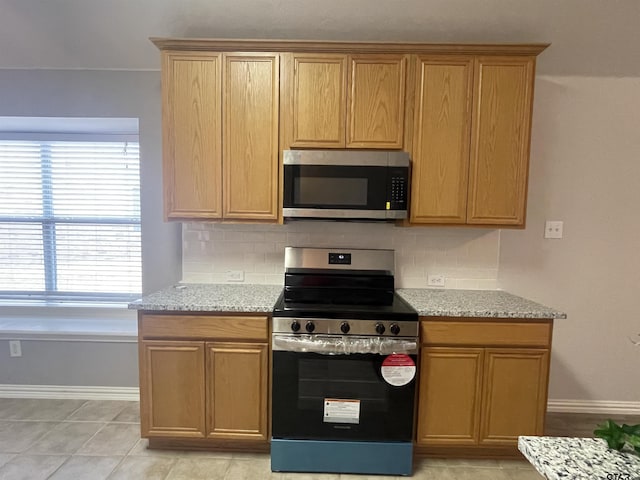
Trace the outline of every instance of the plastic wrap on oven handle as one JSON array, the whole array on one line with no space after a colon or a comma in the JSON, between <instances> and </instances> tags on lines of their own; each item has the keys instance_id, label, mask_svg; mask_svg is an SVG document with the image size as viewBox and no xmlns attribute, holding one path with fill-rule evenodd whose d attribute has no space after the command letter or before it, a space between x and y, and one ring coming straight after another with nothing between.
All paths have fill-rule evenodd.
<instances>
[{"instance_id":1,"label":"plastic wrap on oven handle","mask_svg":"<svg viewBox=\"0 0 640 480\"><path fill-rule=\"evenodd\" d=\"M273 335L273 350L316 353L330 355L369 354L376 354L387 355L397 353L411 354L417 352L417 341L404 339L391 339L375 337L356 337L350 336L338 337L302 335Z\"/></svg>"}]
</instances>

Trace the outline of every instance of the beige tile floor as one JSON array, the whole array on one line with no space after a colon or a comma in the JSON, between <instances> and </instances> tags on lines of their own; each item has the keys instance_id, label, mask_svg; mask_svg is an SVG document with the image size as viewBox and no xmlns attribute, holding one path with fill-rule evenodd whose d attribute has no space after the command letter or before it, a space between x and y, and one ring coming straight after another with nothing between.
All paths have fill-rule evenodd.
<instances>
[{"instance_id":1,"label":"beige tile floor","mask_svg":"<svg viewBox=\"0 0 640 480\"><path fill-rule=\"evenodd\" d=\"M148 450L146 440L140 438L138 402L22 399L0 399L0 480L104 480L196 480L201 479L220 480L251 479L326 480L407 478L399 477L289 473L271 473L268 454L253 454L167 451ZM525 461L421 459L416 461L413 478L417 480L538 480L543 478ZM557 435L569 434L577 428L583 428L585 436L592 431L591 419L578 416L550 415L546 433Z\"/></svg>"}]
</instances>

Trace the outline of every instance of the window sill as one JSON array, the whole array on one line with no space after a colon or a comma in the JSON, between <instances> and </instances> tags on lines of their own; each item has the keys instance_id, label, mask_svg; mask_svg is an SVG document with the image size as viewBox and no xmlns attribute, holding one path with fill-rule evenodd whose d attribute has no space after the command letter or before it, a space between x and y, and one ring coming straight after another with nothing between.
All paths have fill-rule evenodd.
<instances>
[{"instance_id":1,"label":"window sill","mask_svg":"<svg viewBox=\"0 0 640 480\"><path fill-rule=\"evenodd\" d=\"M27 306L10 305L0 302L0 339L25 340L91 341L104 342L137 342L137 320L136 311L126 310L126 305L117 307L103 305L98 306L76 305L57 305L45 304L35 305L31 303Z\"/></svg>"},{"instance_id":2,"label":"window sill","mask_svg":"<svg viewBox=\"0 0 640 480\"><path fill-rule=\"evenodd\" d=\"M47 300L29 299L7 298L0 298L0 312L3 307L52 307L56 308L60 307L69 308L85 308L108 309L128 309L128 302L89 301L65 300Z\"/></svg>"}]
</instances>

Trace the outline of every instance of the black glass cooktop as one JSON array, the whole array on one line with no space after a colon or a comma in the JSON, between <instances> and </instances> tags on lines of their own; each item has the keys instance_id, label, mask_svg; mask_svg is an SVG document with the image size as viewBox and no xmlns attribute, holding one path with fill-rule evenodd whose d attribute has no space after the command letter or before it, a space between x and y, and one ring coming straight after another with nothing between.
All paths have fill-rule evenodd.
<instances>
[{"instance_id":1,"label":"black glass cooktop","mask_svg":"<svg viewBox=\"0 0 640 480\"><path fill-rule=\"evenodd\" d=\"M381 305L374 305L358 303L345 303L345 296L341 297L339 303L331 302L329 298L324 298L322 303L285 301L285 292L283 291L276 302L273 312L274 317L330 318L361 320L381 320L418 321L418 314L412 307L395 292L391 292L388 301Z\"/></svg>"}]
</instances>

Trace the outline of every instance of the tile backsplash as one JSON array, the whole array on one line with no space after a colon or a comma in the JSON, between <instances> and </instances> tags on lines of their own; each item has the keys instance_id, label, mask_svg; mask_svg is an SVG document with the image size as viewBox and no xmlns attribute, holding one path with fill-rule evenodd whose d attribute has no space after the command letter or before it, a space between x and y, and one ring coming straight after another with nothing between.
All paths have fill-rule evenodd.
<instances>
[{"instance_id":1,"label":"tile backsplash","mask_svg":"<svg viewBox=\"0 0 640 480\"><path fill-rule=\"evenodd\" d=\"M388 248L396 251L396 287L425 288L428 275L445 275L445 288L495 290L497 286L500 230L468 228L418 227L398 227L393 224L309 221L296 221L282 225L228 224L206 223L182 223L182 281L188 283L239 283L230 279L232 273L242 275L244 283L252 283L280 285L284 281L284 247Z\"/></svg>"},{"instance_id":2,"label":"tile backsplash","mask_svg":"<svg viewBox=\"0 0 640 480\"><path fill-rule=\"evenodd\" d=\"M241 273L245 283L283 284L284 247L289 246L351 248L374 248L393 249L396 253L396 287L426 288L428 275L445 275L445 288L472 289L497 289L497 280L500 231L474 228L414 227L398 227L392 224L309 221L296 221L282 225L183 223L183 283L239 283L230 279L230 272Z\"/></svg>"}]
</instances>

